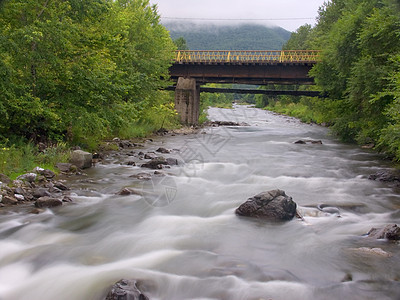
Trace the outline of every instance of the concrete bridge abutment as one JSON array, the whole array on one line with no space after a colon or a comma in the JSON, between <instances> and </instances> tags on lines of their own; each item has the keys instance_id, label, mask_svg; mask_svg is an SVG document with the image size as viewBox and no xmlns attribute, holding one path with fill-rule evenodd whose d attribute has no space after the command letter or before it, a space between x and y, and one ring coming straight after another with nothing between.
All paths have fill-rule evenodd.
<instances>
[{"instance_id":1,"label":"concrete bridge abutment","mask_svg":"<svg viewBox=\"0 0 400 300\"><path fill-rule=\"evenodd\" d=\"M188 125L197 125L199 120L200 100L200 85L197 84L196 79L190 78L179 77L177 83L175 91L175 108L178 113L180 117L181 123Z\"/></svg>"}]
</instances>

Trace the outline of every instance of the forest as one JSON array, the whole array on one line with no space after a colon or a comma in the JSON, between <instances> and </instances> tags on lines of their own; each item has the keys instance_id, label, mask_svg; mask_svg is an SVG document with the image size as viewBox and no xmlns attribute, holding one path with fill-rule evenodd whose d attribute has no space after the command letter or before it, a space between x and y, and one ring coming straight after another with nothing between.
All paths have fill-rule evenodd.
<instances>
[{"instance_id":1,"label":"forest","mask_svg":"<svg viewBox=\"0 0 400 300\"><path fill-rule=\"evenodd\" d=\"M173 58L175 47L166 29L160 22L156 7L149 4L149 0L70 0L60 1L38 0L5 0L0 2L0 72L2 79L0 83L0 172L9 173L10 169L18 169L13 163L36 153L36 144L40 142L48 145L77 145L88 150L94 150L102 139L115 137L126 138L136 136L143 136L162 127L172 126L177 122L172 95L159 89L170 84L168 70ZM26 169L31 166L19 166Z\"/></svg>"},{"instance_id":2,"label":"forest","mask_svg":"<svg viewBox=\"0 0 400 300\"><path fill-rule=\"evenodd\" d=\"M198 24L185 21L179 22L168 22L164 24L169 31L172 39L175 40L181 37L185 39L190 50L258 50L262 49L271 50L280 50L290 37L290 32L280 27L269 27L258 24L248 24L244 23L225 25L227 24L199 23Z\"/></svg>"},{"instance_id":3,"label":"forest","mask_svg":"<svg viewBox=\"0 0 400 300\"><path fill-rule=\"evenodd\" d=\"M321 61L312 69L311 74L315 79L316 85L311 88L330 95L325 99L280 97L276 99L264 99L264 104L268 104L267 108L298 117L309 122L325 123L331 127L333 133L345 141L357 143L366 147L372 147L387 154L392 159L400 162L400 2L395 0L331 0L320 8L316 26L304 25L294 32L288 42L284 45L284 49L321 49Z\"/></svg>"}]
</instances>

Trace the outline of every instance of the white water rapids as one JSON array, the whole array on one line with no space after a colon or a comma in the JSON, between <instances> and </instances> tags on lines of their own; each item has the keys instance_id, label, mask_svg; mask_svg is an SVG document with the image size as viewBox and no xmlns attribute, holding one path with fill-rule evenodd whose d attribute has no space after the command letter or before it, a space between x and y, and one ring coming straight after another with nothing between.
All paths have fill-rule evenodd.
<instances>
[{"instance_id":1,"label":"white water rapids","mask_svg":"<svg viewBox=\"0 0 400 300\"><path fill-rule=\"evenodd\" d=\"M87 171L88 175L69 180L75 203L34 215L20 210L6 210L0 214L0 300L103 300L109 287L122 278L138 280L141 290L151 299L223 299L229 300L250 299L297 300L322 299L400 299L400 273L399 244L363 237L372 228L400 222L400 192L384 183L367 180L368 175L390 166L372 151L340 143L329 135L325 128L300 123L294 119L243 106L236 106L233 110L209 109L210 119L245 122L251 125L205 128L203 134L160 137L146 143L144 148L124 150L111 156ZM305 219L276 224L236 217L234 210L248 198L262 192L278 188L284 190L298 205ZM176 150L164 156L177 158L181 164L162 171L168 176L155 176L149 181L142 181L128 176L142 172L155 172L144 168L123 165L129 160L138 159L129 152L154 151L159 147ZM341 216L319 212L315 207L322 203L340 208ZM117 196L117 192L126 187L140 189L144 195ZM383 249L388 256L358 250L363 247ZM293 144L298 139L322 140L322 144Z\"/></svg>"}]
</instances>

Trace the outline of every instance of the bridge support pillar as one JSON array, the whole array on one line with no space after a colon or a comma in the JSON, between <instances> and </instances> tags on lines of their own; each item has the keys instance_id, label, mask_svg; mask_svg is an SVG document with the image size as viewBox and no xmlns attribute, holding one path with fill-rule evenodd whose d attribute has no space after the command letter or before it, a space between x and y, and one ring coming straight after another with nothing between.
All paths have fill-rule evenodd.
<instances>
[{"instance_id":1,"label":"bridge support pillar","mask_svg":"<svg viewBox=\"0 0 400 300\"><path fill-rule=\"evenodd\" d=\"M199 117L200 101L200 86L196 82L195 78L187 78L179 77L178 80L175 91L175 108L179 115L182 123L189 125L194 125L198 124Z\"/></svg>"}]
</instances>

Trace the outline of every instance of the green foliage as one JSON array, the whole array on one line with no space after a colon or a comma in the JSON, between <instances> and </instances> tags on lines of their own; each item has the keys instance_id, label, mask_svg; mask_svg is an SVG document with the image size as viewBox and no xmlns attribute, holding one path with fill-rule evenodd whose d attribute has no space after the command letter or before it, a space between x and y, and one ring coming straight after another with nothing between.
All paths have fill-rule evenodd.
<instances>
[{"instance_id":1,"label":"green foliage","mask_svg":"<svg viewBox=\"0 0 400 300\"><path fill-rule=\"evenodd\" d=\"M283 45L282 49L285 50L303 50L308 49L310 48L308 44L310 41L310 36L312 32L312 26L308 24L307 24L300 27L294 32L291 35L289 40Z\"/></svg>"},{"instance_id":2,"label":"green foliage","mask_svg":"<svg viewBox=\"0 0 400 300\"><path fill-rule=\"evenodd\" d=\"M231 93L201 93L200 101L201 105L201 107L206 108L210 106L213 107L231 108L232 107L232 103L234 100L234 95ZM229 88L233 86L230 84L207 84L206 87L215 88L219 87L222 88Z\"/></svg>"},{"instance_id":3,"label":"green foliage","mask_svg":"<svg viewBox=\"0 0 400 300\"><path fill-rule=\"evenodd\" d=\"M360 144L371 143L377 144L379 149L386 151L396 159L400 160L399 141L399 121L398 88L400 81L398 80L400 47L400 6L397 0L334 0L326 3L320 10L317 25L306 35L306 39L303 44L307 47L322 50L322 61L315 66L311 72L314 77L318 89L328 94L329 98L324 101L311 103L303 113L309 116L321 111L324 121L332 125L332 130L345 141L356 142ZM299 41L299 34L304 28L299 29L286 44L289 48L303 45Z\"/></svg>"},{"instance_id":4,"label":"green foliage","mask_svg":"<svg viewBox=\"0 0 400 300\"><path fill-rule=\"evenodd\" d=\"M382 130L382 134L380 135L379 142L378 146L383 150L384 150L391 156L398 161L400 161L400 55L394 57L393 61L396 67L396 69L390 74L392 79L390 83L384 92L378 94L371 100L380 102L380 99L389 97L394 99L392 103L386 107L385 114L388 117L389 121L386 125Z\"/></svg>"},{"instance_id":5,"label":"green foliage","mask_svg":"<svg viewBox=\"0 0 400 300\"><path fill-rule=\"evenodd\" d=\"M169 78L168 69L173 57L174 46L167 31L160 23L156 8L150 5L148 0L121 0L117 1L99 0L80 1L76 0L57 1L23 0L4 0L0 8L0 73L4 79L0 84L3 91L0 95L0 136L4 141L11 136L22 137L35 141L58 140L66 140L92 148L101 139L118 133L130 126L140 123L146 109L155 110L161 105L165 105L165 98L159 88L169 84L161 78ZM171 116L169 111L165 116Z\"/></svg>"},{"instance_id":6,"label":"green foliage","mask_svg":"<svg viewBox=\"0 0 400 300\"><path fill-rule=\"evenodd\" d=\"M200 110L199 123L201 124L207 121L207 110L209 107L228 108L232 108L232 103L234 100L234 94L212 93L201 93L200 98ZM215 88L219 87L224 88L228 88L233 86L230 84L206 84L207 87Z\"/></svg>"},{"instance_id":7,"label":"green foliage","mask_svg":"<svg viewBox=\"0 0 400 300\"><path fill-rule=\"evenodd\" d=\"M0 144L0 172L9 176L15 180L17 176L32 170L38 166L55 171L54 168L55 164L61 162L68 162L69 151L66 143L60 143L47 148L44 152L39 152L37 146L30 142L26 143L22 138L11 143L11 146L7 146L3 144Z\"/></svg>"},{"instance_id":8,"label":"green foliage","mask_svg":"<svg viewBox=\"0 0 400 300\"><path fill-rule=\"evenodd\" d=\"M182 37L180 37L174 40L175 47L176 45L177 50L189 50L189 48L188 48L186 40Z\"/></svg>"}]
</instances>

